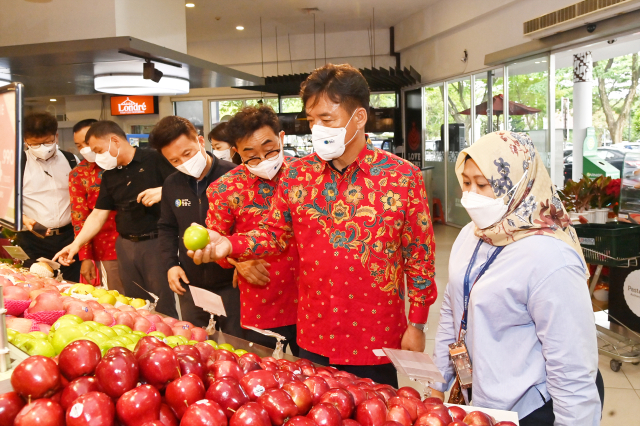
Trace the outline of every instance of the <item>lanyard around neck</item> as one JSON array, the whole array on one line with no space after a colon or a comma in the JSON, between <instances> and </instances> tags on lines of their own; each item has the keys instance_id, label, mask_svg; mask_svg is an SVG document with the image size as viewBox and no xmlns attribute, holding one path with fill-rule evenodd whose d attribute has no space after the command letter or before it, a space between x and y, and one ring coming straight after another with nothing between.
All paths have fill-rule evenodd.
<instances>
[{"instance_id":1,"label":"lanyard around neck","mask_svg":"<svg viewBox=\"0 0 640 426\"><path fill-rule=\"evenodd\" d=\"M467 328L468 310L471 289L483 275L499 254L504 248L504 246L497 247L483 266L472 284L470 284L470 274L477 257L478 253L483 241L479 240L466 271L464 279L464 298L463 302L464 310L463 316L461 323L459 335L459 340L462 333L466 333Z\"/></svg>"}]
</instances>

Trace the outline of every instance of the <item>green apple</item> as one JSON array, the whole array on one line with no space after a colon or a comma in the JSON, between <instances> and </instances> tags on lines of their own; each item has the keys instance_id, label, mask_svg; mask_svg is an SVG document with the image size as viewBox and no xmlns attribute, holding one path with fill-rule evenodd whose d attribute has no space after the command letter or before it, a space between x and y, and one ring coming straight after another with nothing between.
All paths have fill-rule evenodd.
<instances>
[{"instance_id":1,"label":"green apple","mask_svg":"<svg viewBox=\"0 0 640 426\"><path fill-rule=\"evenodd\" d=\"M148 333L149 336L153 336L159 339L160 340L162 340L166 338L165 334L161 332L157 331L152 331L154 332Z\"/></svg>"},{"instance_id":2,"label":"green apple","mask_svg":"<svg viewBox=\"0 0 640 426\"><path fill-rule=\"evenodd\" d=\"M133 341L126 336L122 335L116 337L111 339L112 340L120 341L121 342L123 346L129 344L134 343Z\"/></svg>"},{"instance_id":3,"label":"green apple","mask_svg":"<svg viewBox=\"0 0 640 426\"><path fill-rule=\"evenodd\" d=\"M107 294L107 289L102 288L98 288L92 291L94 292L91 293L93 297L99 298L99 297L104 295Z\"/></svg>"},{"instance_id":4,"label":"green apple","mask_svg":"<svg viewBox=\"0 0 640 426\"><path fill-rule=\"evenodd\" d=\"M82 319L74 315L65 315L61 317L52 325L50 332L54 332L63 326L76 325L82 323ZM77 321L76 318L79 320L81 321Z\"/></svg>"},{"instance_id":5,"label":"green apple","mask_svg":"<svg viewBox=\"0 0 640 426\"><path fill-rule=\"evenodd\" d=\"M35 339L35 337L29 334L19 334L14 338L13 343L16 347L20 348L25 341Z\"/></svg>"},{"instance_id":6,"label":"green apple","mask_svg":"<svg viewBox=\"0 0 640 426\"><path fill-rule=\"evenodd\" d=\"M183 336L169 336L162 340L166 343L166 344L173 348L174 347L180 345L182 345L182 339L179 338Z\"/></svg>"},{"instance_id":7,"label":"green apple","mask_svg":"<svg viewBox=\"0 0 640 426\"><path fill-rule=\"evenodd\" d=\"M124 346L131 351L133 352L136 346L136 344L134 343Z\"/></svg>"},{"instance_id":8,"label":"green apple","mask_svg":"<svg viewBox=\"0 0 640 426\"><path fill-rule=\"evenodd\" d=\"M105 325L101 325L103 326L97 328L96 331L98 331L106 335L111 338L116 337L117 335L116 331L111 328L111 327Z\"/></svg>"},{"instance_id":9,"label":"green apple","mask_svg":"<svg viewBox=\"0 0 640 426\"><path fill-rule=\"evenodd\" d=\"M94 330L95 330L99 327L98 326L104 325L93 321L86 321L82 324L85 324L89 326Z\"/></svg>"},{"instance_id":10,"label":"green apple","mask_svg":"<svg viewBox=\"0 0 640 426\"><path fill-rule=\"evenodd\" d=\"M77 325L70 325L59 328L55 331L52 339L51 343L58 354L73 340L84 335L84 330L80 329Z\"/></svg>"},{"instance_id":11,"label":"green apple","mask_svg":"<svg viewBox=\"0 0 640 426\"><path fill-rule=\"evenodd\" d=\"M101 351L102 356L104 356L108 350L112 348L112 347L121 346L116 342L112 342L111 340L107 340L103 342L98 344L99 347Z\"/></svg>"},{"instance_id":12,"label":"green apple","mask_svg":"<svg viewBox=\"0 0 640 426\"><path fill-rule=\"evenodd\" d=\"M189 345L195 345L200 342L197 341L195 340L190 340L186 343Z\"/></svg>"},{"instance_id":13,"label":"green apple","mask_svg":"<svg viewBox=\"0 0 640 426\"><path fill-rule=\"evenodd\" d=\"M141 339L141 337L132 333L124 336L130 340L135 344Z\"/></svg>"},{"instance_id":14,"label":"green apple","mask_svg":"<svg viewBox=\"0 0 640 426\"><path fill-rule=\"evenodd\" d=\"M186 229L183 237L183 241L186 248L193 251L205 248L209 242L209 234L206 228L201 225L192 225Z\"/></svg>"},{"instance_id":15,"label":"green apple","mask_svg":"<svg viewBox=\"0 0 640 426\"><path fill-rule=\"evenodd\" d=\"M132 332L131 328L123 324L119 324L111 327L119 336L130 334Z\"/></svg>"},{"instance_id":16,"label":"green apple","mask_svg":"<svg viewBox=\"0 0 640 426\"><path fill-rule=\"evenodd\" d=\"M78 324L83 323L83 320L79 316L71 314L66 314L62 316L57 320L66 320L68 319L73 321Z\"/></svg>"},{"instance_id":17,"label":"green apple","mask_svg":"<svg viewBox=\"0 0 640 426\"><path fill-rule=\"evenodd\" d=\"M217 343L218 342L216 342L212 340L207 340L204 342L210 345L215 349L218 349L219 347Z\"/></svg>"},{"instance_id":18,"label":"green apple","mask_svg":"<svg viewBox=\"0 0 640 426\"><path fill-rule=\"evenodd\" d=\"M81 330L86 334L95 330L89 325L83 323L76 326Z\"/></svg>"},{"instance_id":19,"label":"green apple","mask_svg":"<svg viewBox=\"0 0 640 426\"><path fill-rule=\"evenodd\" d=\"M241 356L246 353L247 353L247 351L243 349L236 349L234 352L236 355Z\"/></svg>"},{"instance_id":20,"label":"green apple","mask_svg":"<svg viewBox=\"0 0 640 426\"><path fill-rule=\"evenodd\" d=\"M47 334L44 333L39 331L33 331L28 333L28 334L34 336L34 338L39 339L47 339Z\"/></svg>"},{"instance_id":21,"label":"green apple","mask_svg":"<svg viewBox=\"0 0 640 426\"><path fill-rule=\"evenodd\" d=\"M44 339L30 339L25 341L20 348L21 349L31 356L38 355L48 357L53 357L57 354L55 350L51 343Z\"/></svg>"},{"instance_id":22,"label":"green apple","mask_svg":"<svg viewBox=\"0 0 640 426\"><path fill-rule=\"evenodd\" d=\"M11 344L17 335L22 334L17 331L12 329L11 329L7 329L7 332L8 340Z\"/></svg>"},{"instance_id":23,"label":"green apple","mask_svg":"<svg viewBox=\"0 0 640 426\"><path fill-rule=\"evenodd\" d=\"M110 339L108 336L98 331L91 331L83 336L95 342L99 345L101 342L105 342Z\"/></svg>"},{"instance_id":24,"label":"green apple","mask_svg":"<svg viewBox=\"0 0 640 426\"><path fill-rule=\"evenodd\" d=\"M141 331L132 331L131 334L139 336L141 338L147 336L147 334Z\"/></svg>"},{"instance_id":25,"label":"green apple","mask_svg":"<svg viewBox=\"0 0 640 426\"><path fill-rule=\"evenodd\" d=\"M220 349L224 349L227 350L231 352L233 352L235 349L231 344L225 343L223 344L218 345L219 350Z\"/></svg>"},{"instance_id":26,"label":"green apple","mask_svg":"<svg viewBox=\"0 0 640 426\"><path fill-rule=\"evenodd\" d=\"M117 338L111 338L113 339L109 339L106 343L112 347L124 347L125 345L124 343Z\"/></svg>"},{"instance_id":27,"label":"green apple","mask_svg":"<svg viewBox=\"0 0 640 426\"><path fill-rule=\"evenodd\" d=\"M116 297L114 295L110 294L105 294L101 296L100 296L97 301L101 304L107 303L108 304L115 305L116 301Z\"/></svg>"}]
</instances>

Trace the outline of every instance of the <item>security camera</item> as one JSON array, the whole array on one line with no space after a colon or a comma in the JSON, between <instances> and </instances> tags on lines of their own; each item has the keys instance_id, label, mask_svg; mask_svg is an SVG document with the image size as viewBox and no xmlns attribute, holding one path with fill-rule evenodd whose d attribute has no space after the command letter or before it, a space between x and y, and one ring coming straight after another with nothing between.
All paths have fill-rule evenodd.
<instances>
[{"instance_id":1,"label":"security camera","mask_svg":"<svg viewBox=\"0 0 640 426\"><path fill-rule=\"evenodd\" d=\"M163 76L163 73L159 70L155 69L155 65L153 63L149 62L145 62L143 65L143 79L148 79L158 83Z\"/></svg>"},{"instance_id":2,"label":"security camera","mask_svg":"<svg viewBox=\"0 0 640 426\"><path fill-rule=\"evenodd\" d=\"M588 33L593 33L596 29L596 24L594 23L590 23L589 25L588 23L586 28Z\"/></svg>"}]
</instances>

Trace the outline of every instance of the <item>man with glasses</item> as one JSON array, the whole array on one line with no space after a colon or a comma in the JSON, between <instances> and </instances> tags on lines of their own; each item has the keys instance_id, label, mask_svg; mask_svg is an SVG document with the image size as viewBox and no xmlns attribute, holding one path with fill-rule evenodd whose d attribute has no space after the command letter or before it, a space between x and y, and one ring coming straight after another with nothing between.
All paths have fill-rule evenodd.
<instances>
[{"instance_id":1,"label":"man with glasses","mask_svg":"<svg viewBox=\"0 0 640 426\"><path fill-rule=\"evenodd\" d=\"M17 234L16 243L30 256L23 266L28 267L41 257L52 259L58 251L73 241L74 231L71 222L71 211L68 185L70 172L77 164L78 160L72 153L60 150L57 145L58 139L58 124L56 118L47 113L36 113L26 117L24 121L24 142L27 149L21 167L23 178L23 230ZM80 263L76 262L68 266L61 266L61 272L66 280L78 282L80 275Z\"/></svg>"},{"instance_id":2,"label":"man with glasses","mask_svg":"<svg viewBox=\"0 0 640 426\"><path fill-rule=\"evenodd\" d=\"M207 190L209 204L207 227L226 235L248 232L257 228L264 216L269 210L281 180L289 171L289 164L295 159L283 156L284 131L280 131L278 117L269 106L245 107L227 123L226 132L229 142L236 150L242 159L243 165L234 169L213 183ZM293 238L291 244L279 254L245 262L237 262L231 258L221 260L219 264L229 268L235 266L237 271L237 282L240 289L241 323L243 327L249 326L264 330L270 330L285 337L293 355L298 356L298 347L296 339L296 329L298 294L298 252ZM277 339L246 329L243 338L261 345L275 348Z\"/></svg>"}]
</instances>

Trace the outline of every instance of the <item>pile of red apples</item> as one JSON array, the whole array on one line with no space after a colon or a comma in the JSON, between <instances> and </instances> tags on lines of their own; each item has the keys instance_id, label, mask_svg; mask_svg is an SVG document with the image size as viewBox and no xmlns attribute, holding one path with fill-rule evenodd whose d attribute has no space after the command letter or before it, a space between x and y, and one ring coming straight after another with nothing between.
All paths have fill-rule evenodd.
<instances>
[{"instance_id":1,"label":"pile of red apples","mask_svg":"<svg viewBox=\"0 0 640 426\"><path fill-rule=\"evenodd\" d=\"M73 341L60 353L57 364L53 359L40 356L29 357L15 368L11 380L14 391L0 396L0 426L178 426L465 426L508 426L510 422L495 423L491 417L479 411L468 412L457 406L446 407L436 398L420 399L420 394L412 388L404 387L397 390L331 367L317 367L307 360L292 361L246 353L241 356L223 349L215 349L206 343L172 348L152 335L139 340L134 351L119 347L110 348L103 358L97 344L87 340Z\"/></svg>"}]
</instances>

